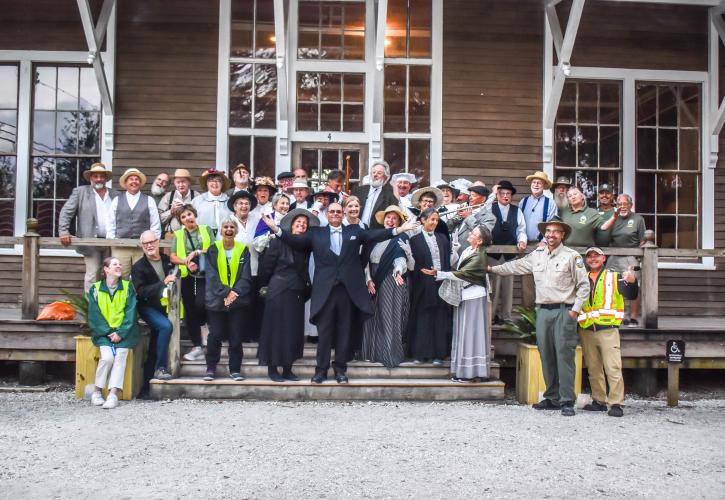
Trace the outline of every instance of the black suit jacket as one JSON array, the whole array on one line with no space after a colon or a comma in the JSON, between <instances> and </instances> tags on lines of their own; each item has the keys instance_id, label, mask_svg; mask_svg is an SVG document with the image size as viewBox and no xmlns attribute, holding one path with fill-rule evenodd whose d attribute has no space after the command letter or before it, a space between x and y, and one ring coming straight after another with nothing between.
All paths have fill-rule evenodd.
<instances>
[{"instance_id":1,"label":"black suit jacket","mask_svg":"<svg viewBox=\"0 0 725 500\"><path fill-rule=\"evenodd\" d=\"M414 270L411 274L411 294L412 304L424 307L431 307L439 304L441 300L437 293L441 282L437 282L434 277L423 274L420 269L430 269L434 266L432 256L422 232L410 239L410 244L415 264ZM451 271L450 263L451 247L449 239L438 232L434 232L439 251L442 271Z\"/></svg>"},{"instance_id":2,"label":"black suit jacket","mask_svg":"<svg viewBox=\"0 0 725 500\"><path fill-rule=\"evenodd\" d=\"M308 251L294 249L276 237L270 242L269 246L260 260L257 277L261 286L268 286L266 300L272 299L285 290L294 290L301 291L306 289L310 284L308 266L309 262Z\"/></svg>"},{"instance_id":3,"label":"black suit jacket","mask_svg":"<svg viewBox=\"0 0 725 500\"><path fill-rule=\"evenodd\" d=\"M365 230L357 225L342 226L342 245L339 257L331 251L330 226L309 228L305 234L295 235L283 231L280 238L294 248L312 251L315 263L315 270L312 289L310 320L313 324L317 324L318 316L336 283L344 285L355 307L365 316L372 316L372 303L366 286L364 274L360 259L360 246L370 242L377 242L394 237L391 229Z\"/></svg>"},{"instance_id":4,"label":"black suit jacket","mask_svg":"<svg viewBox=\"0 0 725 500\"><path fill-rule=\"evenodd\" d=\"M165 313L167 309L160 302L163 291L166 286L156 273L147 256L145 254L144 257L133 265L131 275L131 279L137 294L137 301L139 306L149 306ZM160 256L164 273L168 276L173 268L169 257L161 252Z\"/></svg>"},{"instance_id":5,"label":"black suit jacket","mask_svg":"<svg viewBox=\"0 0 725 500\"><path fill-rule=\"evenodd\" d=\"M370 224L370 229L381 229L383 226L375 220L375 214L391 205L399 205L399 201L395 196L392 188L389 184L385 184L381 189L380 193L373 208ZM370 191L370 185L362 185L364 186L359 186L353 190L352 195L356 196L360 199L361 209L361 216L364 211L368 195Z\"/></svg>"}]
</instances>

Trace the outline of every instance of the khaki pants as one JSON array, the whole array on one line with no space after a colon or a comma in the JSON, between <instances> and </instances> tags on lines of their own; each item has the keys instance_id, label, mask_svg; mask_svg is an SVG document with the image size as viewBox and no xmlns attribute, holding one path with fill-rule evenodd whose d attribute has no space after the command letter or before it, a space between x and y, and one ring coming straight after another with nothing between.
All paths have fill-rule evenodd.
<instances>
[{"instance_id":1,"label":"khaki pants","mask_svg":"<svg viewBox=\"0 0 725 500\"><path fill-rule=\"evenodd\" d=\"M100 279L100 272L102 268L104 258L108 255L108 250L103 248L90 248L91 254L83 256L86 270L84 278L84 292L87 292L91 287L96 282Z\"/></svg>"},{"instance_id":2,"label":"khaki pants","mask_svg":"<svg viewBox=\"0 0 725 500\"><path fill-rule=\"evenodd\" d=\"M622 374L622 366L620 346L620 335L617 327L597 331L578 329L583 349L583 353L589 376L589 380L592 391L592 398L601 404L621 405L624 399L624 386ZM606 385L608 382L609 392L607 397Z\"/></svg>"},{"instance_id":3,"label":"khaki pants","mask_svg":"<svg viewBox=\"0 0 725 500\"><path fill-rule=\"evenodd\" d=\"M144 256L143 249L130 247L113 247L111 254L114 257L120 260L122 267L122 277L124 280L128 280L130 275L132 266Z\"/></svg>"}]
</instances>

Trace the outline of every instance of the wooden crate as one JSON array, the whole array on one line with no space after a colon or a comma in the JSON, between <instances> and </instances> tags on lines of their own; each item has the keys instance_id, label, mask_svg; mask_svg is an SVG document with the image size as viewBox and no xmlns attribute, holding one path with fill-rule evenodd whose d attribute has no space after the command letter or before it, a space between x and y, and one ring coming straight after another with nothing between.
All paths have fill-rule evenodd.
<instances>
[{"instance_id":1,"label":"wooden crate","mask_svg":"<svg viewBox=\"0 0 725 500\"><path fill-rule=\"evenodd\" d=\"M546 390L546 386L542 371L540 354L536 345L519 343L517 347L516 382L516 397L519 402L525 404L533 404L541 401L541 395ZM575 392L577 396L581 393L582 383L582 378L583 358L581 346L577 346L575 358L576 367L575 374Z\"/></svg>"},{"instance_id":2,"label":"wooden crate","mask_svg":"<svg viewBox=\"0 0 725 500\"><path fill-rule=\"evenodd\" d=\"M90 336L76 336L76 361L75 384L75 394L77 399L83 399L85 394L86 386L94 384L97 365L100 358L100 349L93 344ZM128 355L123 385L124 387L119 396L119 400L130 400L138 394L143 384L143 370L146 339L144 338L135 348L131 349ZM108 394L108 390L104 388L103 393L105 398Z\"/></svg>"}]
</instances>

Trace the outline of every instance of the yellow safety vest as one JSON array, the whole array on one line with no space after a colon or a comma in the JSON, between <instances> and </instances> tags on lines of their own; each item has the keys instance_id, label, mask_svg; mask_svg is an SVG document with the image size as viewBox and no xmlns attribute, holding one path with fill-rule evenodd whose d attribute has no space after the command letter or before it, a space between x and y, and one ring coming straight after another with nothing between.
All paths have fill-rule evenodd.
<instances>
[{"instance_id":1,"label":"yellow safety vest","mask_svg":"<svg viewBox=\"0 0 725 500\"><path fill-rule=\"evenodd\" d=\"M215 244L217 248L217 267L221 283L227 286L232 287L236 281L240 259L246 247L244 244L235 241L230 260L230 270L227 266L226 252L223 245L223 241L219 239Z\"/></svg>"},{"instance_id":2,"label":"yellow safety vest","mask_svg":"<svg viewBox=\"0 0 725 500\"><path fill-rule=\"evenodd\" d=\"M176 240L176 247L175 252L178 258L182 259L186 258L185 232L185 227L173 232ZM208 228L206 225L199 225L198 228L202 242L202 250L207 250L211 244L211 240ZM188 276L188 268L184 265L179 265L181 277L183 278Z\"/></svg>"},{"instance_id":3,"label":"yellow safety vest","mask_svg":"<svg viewBox=\"0 0 725 500\"><path fill-rule=\"evenodd\" d=\"M593 324L616 327L620 325L624 317L624 297L619 293L617 285L618 279L618 273L608 270L603 270L600 274L595 285L594 292L584 304L581 312L578 317L578 323L581 328L588 328Z\"/></svg>"},{"instance_id":4,"label":"yellow safety vest","mask_svg":"<svg viewBox=\"0 0 725 500\"><path fill-rule=\"evenodd\" d=\"M101 313L110 327L115 330L121 326L125 315L125 310L128 294L129 282L121 279L120 284L112 298L108 292L101 293L101 281L95 283L96 294L98 306Z\"/></svg>"}]
</instances>

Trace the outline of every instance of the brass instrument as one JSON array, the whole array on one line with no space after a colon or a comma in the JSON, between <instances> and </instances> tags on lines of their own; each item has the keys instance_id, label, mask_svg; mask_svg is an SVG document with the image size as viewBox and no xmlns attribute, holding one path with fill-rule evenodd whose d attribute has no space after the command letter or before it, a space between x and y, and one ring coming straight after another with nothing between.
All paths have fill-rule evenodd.
<instances>
[{"instance_id":1,"label":"brass instrument","mask_svg":"<svg viewBox=\"0 0 725 500\"><path fill-rule=\"evenodd\" d=\"M479 203L474 205L469 205L468 202L463 202L457 209L450 210L443 212L439 212L440 217L461 211L478 208L484 206L486 202Z\"/></svg>"}]
</instances>

